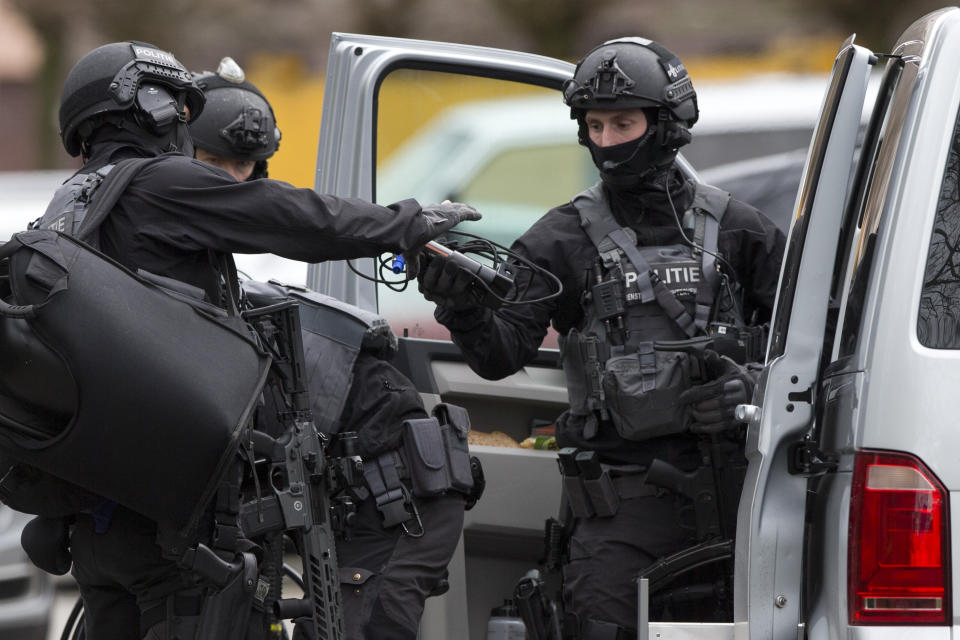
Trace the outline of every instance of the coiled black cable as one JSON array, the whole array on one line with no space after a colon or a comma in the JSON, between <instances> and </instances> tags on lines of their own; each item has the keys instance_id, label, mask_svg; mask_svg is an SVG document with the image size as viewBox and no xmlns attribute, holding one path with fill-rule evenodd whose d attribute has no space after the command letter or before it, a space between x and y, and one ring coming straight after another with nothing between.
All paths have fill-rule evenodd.
<instances>
[{"instance_id":1,"label":"coiled black cable","mask_svg":"<svg viewBox=\"0 0 960 640\"><path fill-rule=\"evenodd\" d=\"M553 291L547 295L532 299L507 298L498 294L484 281L478 277L474 279L489 295L503 306L542 303L559 297L563 291L563 284L557 276L526 258L487 238L466 232L451 230L446 233L442 244L452 250L479 257L491 263L490 267L495 270L504 262L511 260L517 271L529 273L531 278L540 277L552 284ZM394 291L400 292L405 291L411 279L406 276L402 279L390 279L388 274L395 274L393 267L396 257L385 254L378 257L377 274L372 277L358 271L349 259L346 265L360 278L383 285ZM452 234L471 239L465 242L459 242L448 237ZM518 295L515 288L514 296Z\"/></svg>"}]
</instances>

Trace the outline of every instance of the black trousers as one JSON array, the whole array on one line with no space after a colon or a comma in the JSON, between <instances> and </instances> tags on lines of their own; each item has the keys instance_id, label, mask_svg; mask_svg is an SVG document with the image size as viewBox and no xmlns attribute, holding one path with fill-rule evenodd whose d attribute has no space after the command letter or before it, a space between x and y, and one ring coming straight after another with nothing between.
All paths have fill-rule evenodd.
<instances>
[{"instance_id":1,"label":"black trousers","mask_svg":"<svg viewBox=\"0 0 960 640\"><path fill-rule=\"evenodd\" d=\"M656 560L695 544L696 534L690 500L665 492L659 495L622 500L617 515L605 518L578 519L575 523L569 545L569 561L563 568L563 596L565 612L577 616L581 630L588 619L619 625L627 632L627 637L635 637L637 629L637 574Z\"/></svg>"},{"instance_id":2,"label":"black trousers","mask_svg":"<svg viewBox=\"0 0 960 640\"><path fill-rule=\"evenodd\" d=\"M93 517L83 514L78 516L71 535L72 572L78 584L84 607L84 621L87 640L137 640L141 639L141 612L158 607L165 597L179 591L196 588L191 580L178 569L174 563L163 558L156 542L156 523L128 509L118 506L105 533L95 533Z\"/></svg>"},{"instance_id":3,"label":"black trousers","mask_svg":"<svg viewBox=\"0 0 960 640\"><path fill-rule=\"evenodd\" d=\"M358 509L350 540L337 542L338 561L341 567L361 570L364 575L370 574L361 585L347 580L341 586L347 640L414 640L417 636L425 600L446 575L446 569L458 543L463 524L464 498L458 492L437 497L416 499L425 535L417 538L404 534L400 526L384 529L372 498L363 501Z\"/></svg>"}]
</instances>

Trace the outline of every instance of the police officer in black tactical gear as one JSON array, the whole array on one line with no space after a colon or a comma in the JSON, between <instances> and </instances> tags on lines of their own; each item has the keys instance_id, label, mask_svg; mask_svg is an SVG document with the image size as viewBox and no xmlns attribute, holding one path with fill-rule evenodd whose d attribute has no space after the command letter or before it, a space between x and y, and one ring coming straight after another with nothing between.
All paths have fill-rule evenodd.
<instances>
[{"instance_id":1,"label":"police officer in black tactical gear","mask_svg":"<svg viewBox=\"0 0 960 640\"><path fill-rule=\"evenodd\" d=\"M277 150L281 136L272 107L257 87L246 80L242 68L227 56L221 62L216 72L195 73L195 79L207 98L203 113L191 120L189 127L197 159L225 170L239 181L243 181L268 177L267 161Z\"/></svg>"},{"instance_id":2,"label":"police officer in black tactical gear","mask_svg":"<svg viewBox=\"0 0 960 640\"><path fill-rule=\"evenodd\" d=\"M355 451L363 460L363 481L332 497L335 503L355 505L348 527L336 538L346 639L353 640L415 640L426 598L446 591L446 568L460 539L465 505L472 508L482 490L481 476L473 487L453 482L424 491L419 479L427 469L417 450L442 440L450 470L459 463L471 464L466 443L470 423L463 408L443 404L428 416L416 387L388 361L397 349L396 340L383 318L302 288L250 281L242 285L251 306L274 304L292 292L299 304L312 308L309 314L301 314L309 387L319 430L330 435L355 434ZM369 323L367 333L378 337L353 346L344 343L350 333L337 332L333 325L347 315ZM269 432L269 404L259 420ZM331 309L335 312L329 317L322 313Z\"/></svg>"},{"instance_id":3,"label":"police officer in black tactical gear","mask_svg":"<svg viewBox=\"0 0 960 640\"><path fill-rule=\"evenodd\" d=\"M464 219L475 219L480 215L465 205L422 206L410 199L385 207L354 199L342 199L268 179L240 183L225 171L195 160L186 122L204 111L204 94L189 72L168 52L141 42L119 42L99 47L82 58L69 73L63 88L59 115L62 140L70 155L81 155L85 165L55 194L47 212L34 226L75 234L82 225L90 193L108 186L113 167L138 167L111 210L99 223L89 241L126 268L193 285L211 304L224 308L232 307L239 294L231 253L270 253L310 262L412 250ZM182 570L160 552L157 523L121 505L77 492L75 512L62 519L41 521L23 541L33 552L49 568L61 570L70 565L61 548L41 548L63 532L63 522L71 522L69 544L73 567L84 604L87 639L194 638L206 592L193 573ZM138 164L123 161L142 158Z\"/></svg>"},{"instance_id":4,"label":"police officer in black tactical gear","mask_svg":"<svg viewBox=\"0 0 960 640\"><path fill-rule=\"evenodd\" d=\"M465 494L453 489L422 496L416 495L407 471L413 462L404 451L405 422L433 426L415 386L388 361L393 348L359 346L351 369L342 358L351 358L341 341L324 338L323 327L309 326L304 331L310 392L314 402L339 403L344 408L333 423L322 420L332 408L319 406L313 412L320 430L329 434L356 432L356 452L364 460L365 485L346 492L357 507L347 534L336 540L347 640L395 638L415 640L426 597L445 588L446 567L456 547L462 529ZM265 177L268 160L276 150L280 135L270 104L255 86L243 79L243 70L229 58L223 59L217 71L194 75L208 98L203 114L189 123L197 158L220 167L241 181ZM242 288L250 305L263 306L283 300L283 286L246 281ZM341 302L336 307L342 313L365 314ZM332 384L348 389L345 397L333 392Z\"/></svg>"},{"instance_id":5,"label":"police officer in black tactical gear","mask_svg":"<svg viewBox=\"0 0 960 640\"><path fill-rule=\"evenodd\" d=\"M636 637L638 573L655 561L691 546L701 539L690 497L666 489L646 472L665 468L686 473L700 469L708 453L727 442L742 450L733 409L751 398L756 368L747 363L762 360L765 341L760 325L770 320L786 238L764 215L719 190L684 179L674 162L678 149L689 142L698 114L697 96L682 61L659 44L642 38L622 38L601 44L580 60L562 95L579 127L579 142L589 150L602 178L598 184L548 212L514 243L511 249L555 274L563 282L563 296L549 302L501 307L495 311L476 305L470 275L442 261L431 261L419 277L421 292L438 305L434 316L447 327L474 371L493 380L515 372L533 359L551 323L561 335L561 355L571 406L556 422L569 535L562 569L566 635L591 639ZM538 278L515 283L519 297L536 299L549 293ZM652 615L681 618L690 613L674 601L670 607L654 601Z\"/></svg>"}]
</instances>

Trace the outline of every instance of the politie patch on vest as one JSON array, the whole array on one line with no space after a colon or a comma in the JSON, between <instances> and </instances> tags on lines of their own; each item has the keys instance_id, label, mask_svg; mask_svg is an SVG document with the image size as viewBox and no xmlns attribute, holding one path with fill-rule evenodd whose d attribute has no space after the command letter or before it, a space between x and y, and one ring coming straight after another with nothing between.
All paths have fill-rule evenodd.
<instances>
[{"instance_id":1,"label":"politie patch on vest","mask_svg":"<svg viewBox=\"0 0 960 640\"><path fill-rule=\"evenodd\" d=\"M651 264L652 269L675 295L679 299L696 296L696 289L702 277L700 263L694 261L686 264L669 263L665 264Z\"/></svg>"},{"instance_id":2,"label":"politie patch on vest","mask_svg":"<svg viewBox=\"0 0 960 640\"><path fill-rule=\"evenodd\" d=\"M688 247L645 247L640 249L651 269L674 295L679 300L691 299L696 297L698 286L703 276L699 259L693 257ZM624 273L626 289L625 296L627 303L637 303L641 301L639 288L637 284L637 273L630 264Z\"/></svg>"}]
</instances>

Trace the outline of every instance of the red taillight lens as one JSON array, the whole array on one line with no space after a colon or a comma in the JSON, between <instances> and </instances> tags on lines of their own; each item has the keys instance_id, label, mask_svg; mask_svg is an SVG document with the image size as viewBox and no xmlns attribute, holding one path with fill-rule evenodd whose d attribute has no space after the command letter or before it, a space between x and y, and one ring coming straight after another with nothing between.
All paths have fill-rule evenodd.
<instances>
[{"instance_id":1,"label":"red taillight lens","mask_svg":"<svg viewBox=\"0 0 960 640\"><path fill-rule=\"evenodd\" d=\"M917 458L904 454L869 452L858 452L856 456L850 508L850 525L848 543L848 596L850 625L893 624L950 624L948 493L938 479Z\"/></svg>"}]
</instances>

